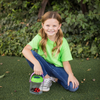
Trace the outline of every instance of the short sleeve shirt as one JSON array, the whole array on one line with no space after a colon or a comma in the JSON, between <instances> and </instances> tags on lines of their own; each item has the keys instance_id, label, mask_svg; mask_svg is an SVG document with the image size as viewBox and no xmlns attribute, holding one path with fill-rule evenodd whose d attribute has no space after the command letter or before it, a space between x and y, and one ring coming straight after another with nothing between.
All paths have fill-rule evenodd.
<instances>
[{"instance_id":1,"label":"short sleeve shirt","mask_svg":"<svg viewBox=\"0 0 100 100\"><path fill-rule=\"evenodd\" d=\"M47 56L45 56L43 50L40 48L39 43L41 41L41 37L38 33L28 44L29 45L32 47L32 51L33 50L37 49L39 51L37 53L41 56L48 62L55 65L57 67L63 67L63 63L61 62L68 61L69 61L73 59L71 54L69 46L67 41L63 36L63 42L60 48L60 53L55 56L55 52L53 56L52 54L52 50L54 47L54 41L51 41L49 38L47 41L46 48Z\"/></svg>"}]
</instances>

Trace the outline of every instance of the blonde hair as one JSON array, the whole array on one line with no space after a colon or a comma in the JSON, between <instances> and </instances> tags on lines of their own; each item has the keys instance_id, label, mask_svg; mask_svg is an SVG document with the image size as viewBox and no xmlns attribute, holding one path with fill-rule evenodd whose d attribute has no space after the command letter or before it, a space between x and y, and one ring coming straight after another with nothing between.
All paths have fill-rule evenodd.
<instances>
[{"instance_id":1,"label":"blonde hair","mask_svg":"<svg viewBox=\"0 0 100 100\"><path fill-rule=\"evenodd\" d=\"M62 45L63 37L63 33L61 29L59 29L56 35L56 37L54 43L54 48L52 50L52 56L54 52L56 49L56 55L59 54L61 45ZM51 11L50 11L46 13L42 16L42 23L44 23L47 19L54 18L52 19L57 19L57 20L59 23L60 25L62 22L62 20L60 16L57 12ZM45 56L47 56L46 48L47 38L47 34L45 32L43 28L42 27L39 31L39 33L42 38L39 44L44 53ZM56 45L55 46L55 44L56 44Z\"/></svg>"}]
</instances>

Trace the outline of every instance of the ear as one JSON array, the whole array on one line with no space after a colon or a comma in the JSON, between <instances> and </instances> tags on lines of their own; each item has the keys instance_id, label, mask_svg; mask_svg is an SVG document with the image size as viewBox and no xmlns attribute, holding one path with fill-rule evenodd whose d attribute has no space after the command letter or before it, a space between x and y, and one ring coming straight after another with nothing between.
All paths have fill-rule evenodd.
<instances>
[{"instance_id":1,"label":"ear","mask_svg":"<svg viewBox=\"0 0 100 100\"><path fill-rule=\"evenodd\" d=\"M60 29L62 25L63 24L59 24L59 28L57 29Z\"/></svg>"}]
</instances>

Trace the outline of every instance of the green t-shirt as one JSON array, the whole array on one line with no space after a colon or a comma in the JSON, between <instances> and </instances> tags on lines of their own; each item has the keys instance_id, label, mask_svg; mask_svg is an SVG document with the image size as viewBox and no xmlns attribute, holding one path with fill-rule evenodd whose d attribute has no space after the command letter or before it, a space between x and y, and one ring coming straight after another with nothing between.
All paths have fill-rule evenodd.
<instances>
[{"instance_id":1,"label":"green t-shirt","mask_svg":"<svg viewBox=\"0 0 100 100\"><path fill-rule=\"evenodd\" d=\"M41 56L48 62L55 65L57 67L63 67L63 63L61 62L65 61L69 61L73 59L70 51L69 46L65 38L63 36L63 42L60 48L60 52L57 56L53 55L52 57L52 50L54 46L53 43L54 45L54 41L51 41L49 38L47 41L46 48L47 56L45 57L44 53L40 47L39 48L39 43L41 39L41 37L38 33L32 40L33 41L31 41L27 44L30 45L32 47L32 51L33 50L37 49L39 51L37 53Z\"/></svg>"}]
</instances>

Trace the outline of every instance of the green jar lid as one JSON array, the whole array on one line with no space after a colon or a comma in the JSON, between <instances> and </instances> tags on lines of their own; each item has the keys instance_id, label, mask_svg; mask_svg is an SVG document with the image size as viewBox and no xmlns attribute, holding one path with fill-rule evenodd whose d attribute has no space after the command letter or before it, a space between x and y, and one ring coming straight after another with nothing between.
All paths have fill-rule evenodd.
<instances>
[{"instance_id":1,"label":"green jar lid","mask_svg":"<svg viewBox=\"0 0 100 100\"><path fill-rule=\"evenodd\" d=\"M38 75L33 75L31 79L32 82L39 83L43 82L43 77Z\"/></svg>"}]
</instances>

